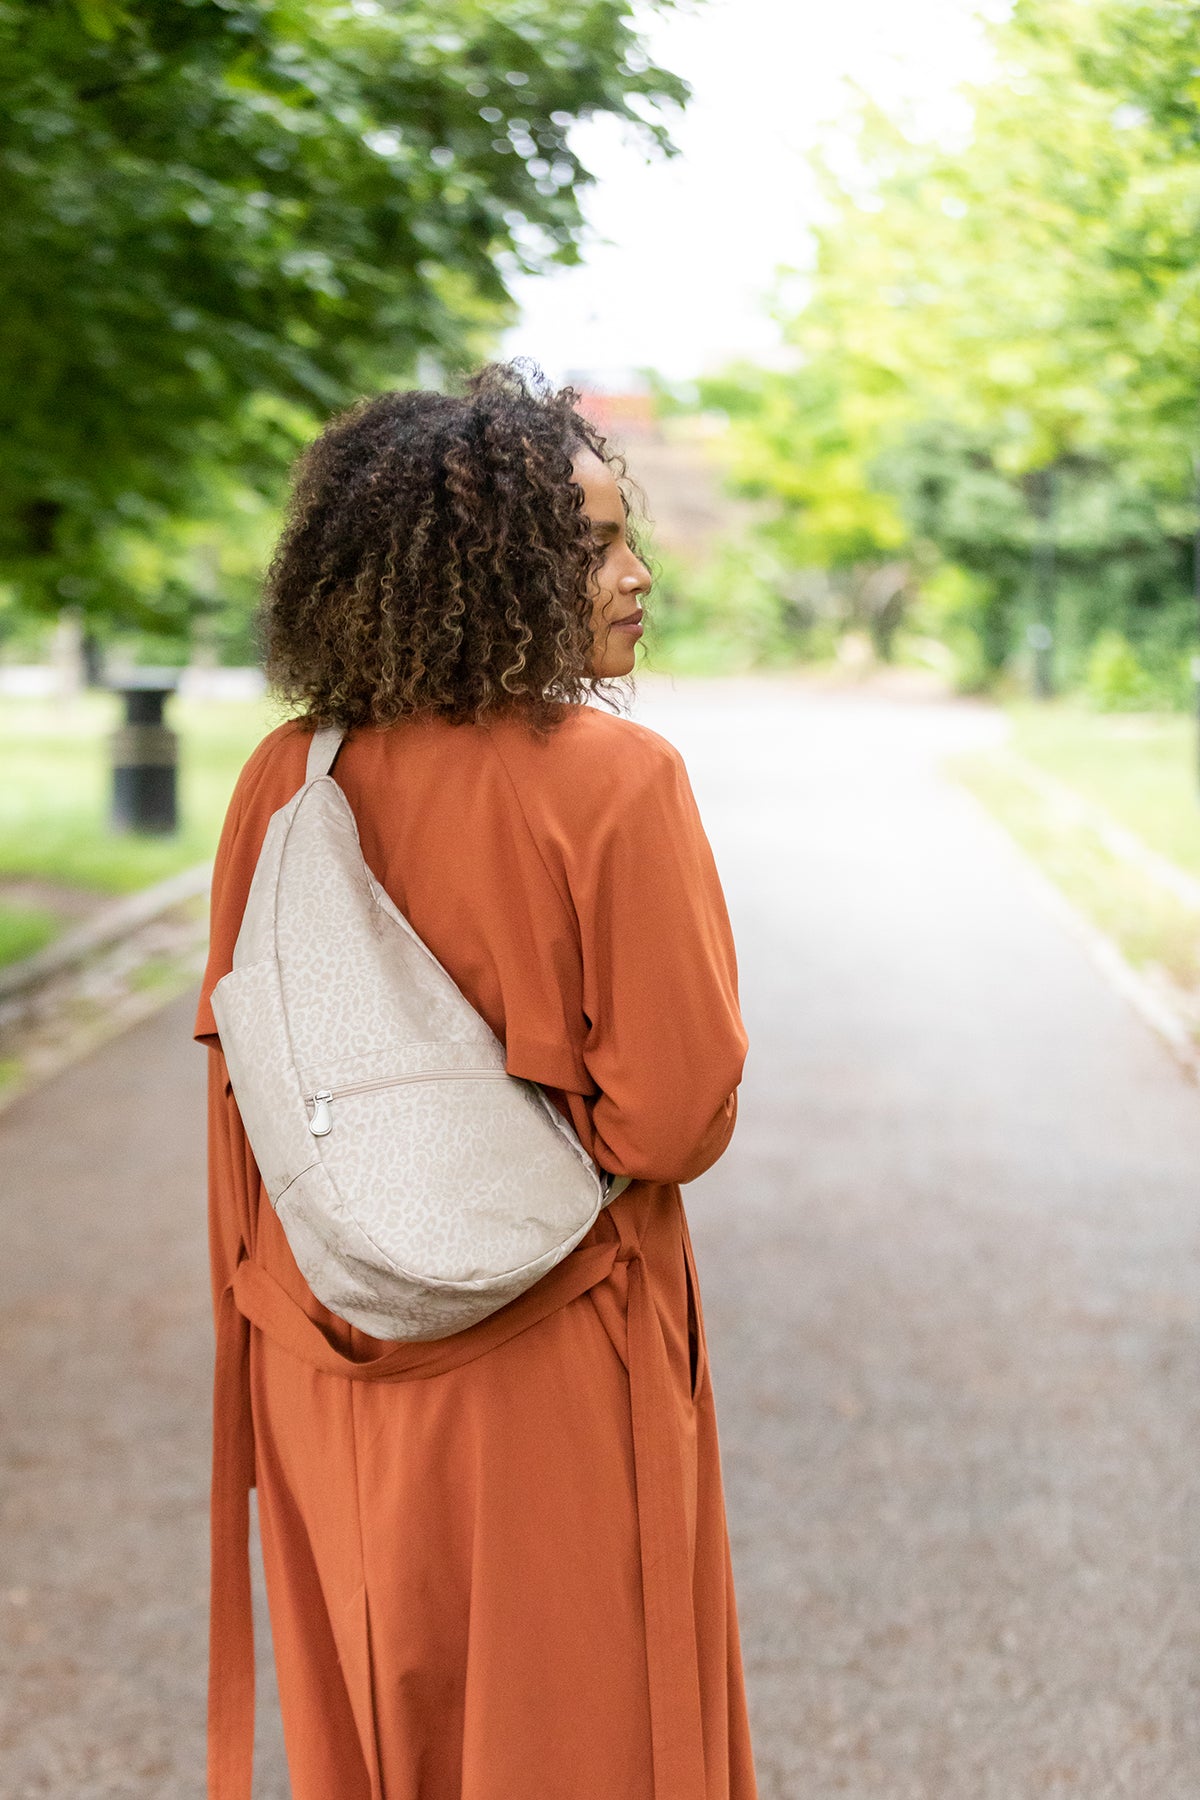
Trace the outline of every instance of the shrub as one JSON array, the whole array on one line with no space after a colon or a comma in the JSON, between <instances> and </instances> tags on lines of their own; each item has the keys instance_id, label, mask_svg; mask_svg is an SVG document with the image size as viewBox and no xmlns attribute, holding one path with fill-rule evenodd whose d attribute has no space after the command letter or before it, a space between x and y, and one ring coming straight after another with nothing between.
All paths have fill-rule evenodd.
<instances>
[{"instance_id":1,"label":"shrub","mask_svg":"<svg viewBox=\"0 0 1200 1800\"><path fill-rule=\"evenodd\" d=\"M1148 709L1155 701L1154 684L1135 651L1126 638L1116 631L1106 631L1096 639L1087 661L1084 692L1090 703L1100 711L1136 711Z\"/></svg>"}]
</instances>

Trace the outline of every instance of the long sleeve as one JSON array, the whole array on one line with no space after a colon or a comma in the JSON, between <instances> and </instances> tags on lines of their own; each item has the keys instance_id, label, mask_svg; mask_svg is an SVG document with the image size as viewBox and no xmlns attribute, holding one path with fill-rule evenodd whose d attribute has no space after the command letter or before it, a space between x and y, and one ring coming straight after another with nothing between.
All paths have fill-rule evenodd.
<instances>
[{"instance_id":1,"label":"long sleeve","mask_svg":"<svg viewBox=\"0 0 1200 1800\"><path fill-rule=\"evenodd\" d=\"M667 741L645 732L636 758L614 780L591 841L571 876L572 893L581 933L586 1069L599 1094L582 1099L597 1161L614 1172L645 1180L686 1182L716 1162L731 1137L747 1041L739 1009L735 949L720 882L682 759Z\"/></svg>"},{"instance_id":2,"label":"long sleeve","mask_svg":"<svg viewBox=\"0 0 1200 1800\"><path fill-rule=\"evenodd\" d=\"M238 778L228 806L215 857L211 888L209 952L193 1029L194 1040L215 1050L220 1041L211 1007L211 989L232 968L233 953L246 900L274 802L273 796L263 797L263 782L285 726L266 736L252 752ZM287 767L297 771L296 786L300 783L304 745L299 741L286 747Z\"/></svg>"}]
</instances>

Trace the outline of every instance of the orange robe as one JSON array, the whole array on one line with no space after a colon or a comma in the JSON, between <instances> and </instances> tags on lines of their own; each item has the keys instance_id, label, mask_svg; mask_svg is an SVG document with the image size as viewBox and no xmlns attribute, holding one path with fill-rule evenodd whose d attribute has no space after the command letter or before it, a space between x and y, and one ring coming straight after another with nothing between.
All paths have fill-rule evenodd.
<instances>
[{"instance_id":1,"label":"orange robe","mask_svg":"<svg viewBox=\"0 0 1200 1800\"><path fill-rule=\"evenodd\" d=\"M755 1795L709 1374L695 1273L679 1188L719 1158L733 1130L745 1050L732 937L715 867L679 753L653 731L583 706L543 743L516 719L481 727L434 720L353 732L334 769L358 820L366 863L501 1040L510 1073L543 1083L602 1167L634 1178L572 1255L525 1296L470 1331L432 1344L385 1345L332 1316L304 1283L264 1191L229 1086L208 995L227 969L267 822L303 782L308 737L291 721L264 738L240 774L216 857L210 957L194 1032L210 1048L209 1164L211 1253L218 1340L215 1400L209 1796L242 1800L250 1793L253 1675L247 1555L248 1488L255 1483L293 1800L752 1800Z\"/></svg>"}]
</instances>

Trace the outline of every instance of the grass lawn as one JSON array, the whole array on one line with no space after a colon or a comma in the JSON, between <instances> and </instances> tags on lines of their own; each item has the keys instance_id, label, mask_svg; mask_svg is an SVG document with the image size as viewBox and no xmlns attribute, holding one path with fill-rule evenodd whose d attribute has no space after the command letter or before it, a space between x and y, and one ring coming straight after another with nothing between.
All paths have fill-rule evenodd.
<instances>
[{"instance_id":1,"label":"grass lawn","mask_svg":"<svg viewBox=\"0 0 1200 1800\"><path fill-rule=\"evenodd\" d=\"M1200 877L1200 754L1196 721L1191 716L1175 714L1102 714L1065 702L1037 706L1026 703L1010 709L1013 749L1105 809L1158 853Z\"/></svg>"},{"instance_id":2,"label":"grass lawn","mask_svg":"<svg viewBox=\"0 0 1200 1800\"><path fill-rule=\"evenodd\" d=\"M235 778L251 748L279 719L266 702L169 701L166 718L180 736L179 829L170 839L114 834L107 823L111 781L107 739L122 711L117 696L91 692L66 703L6 698L0 706L0 755L5 776L0 788L0 878L36 878L113 895L138 889L212 856ZM0 961L36 948L39 928L28 909L9 907L0 918ZM25 931L25 949L4 951L8 940Z\"/></svg>"},{"instance_id":3,"label":"grass lawn","mask_svg":"<svg viewBox=\"0 0 1200 1800\"><path fill-rule=\"evenodd\" d=\"M60 933L61 921L57 915L45 909L0 903L0 965L20 960L35 953Z\"/></svg>"},{"instance_id":4,"label":"grass lawn","mask_svg":"<svg viewBox=\"0 0 1200 1800\"><path fill-rule=\"evenodd\" d=\"M958 759L954 772L1069 898L1096 925L1119 944L1129 961L1143 969L1158 968L1183 990L1200 989L1200 911L1193 910L1138 869L1110 853L1088 827L1064 819L1059 811L1015 772L985 754Z\"/></svg>"}]
</instances>

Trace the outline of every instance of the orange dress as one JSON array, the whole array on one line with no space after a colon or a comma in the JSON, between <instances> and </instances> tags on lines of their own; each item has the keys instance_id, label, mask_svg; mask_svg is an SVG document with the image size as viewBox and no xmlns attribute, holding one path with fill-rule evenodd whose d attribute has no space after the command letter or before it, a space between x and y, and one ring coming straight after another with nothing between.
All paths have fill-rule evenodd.
<instances>
[{"instance_id":1,"label":"orange dress","mask_svg":"<svg viewBox=\"0 0 1200 1800\"><path fill-rule=\"evenodd\" d=\"M230 804L214 873L211 949L194 1034L210 1047L209 1168L211 1252L216 1317L209 1797L249 1796L254 1686L247 1547L249 1487L256 1489L293 1800L752 1800L755 1795L710 1383L697 1285L679 1187L716 1161L731 1136L745 1051L731 932L715 867L679 753L655 732L592 707L574 707L547 741L516 720L459 726L437 719L351 733L334 769L356 815L367 865L505 1045L509 1072L543 1083L603 1167L634 1178L572 1255L525 1296L470 1330L432 1344L385 1345L332 1316L304 1283L260 1181L231 1093L208 996L227 969L268 819L302 784L308 737L294 721L271 732L248 759Z\"/></svg>"}]
</instances>

